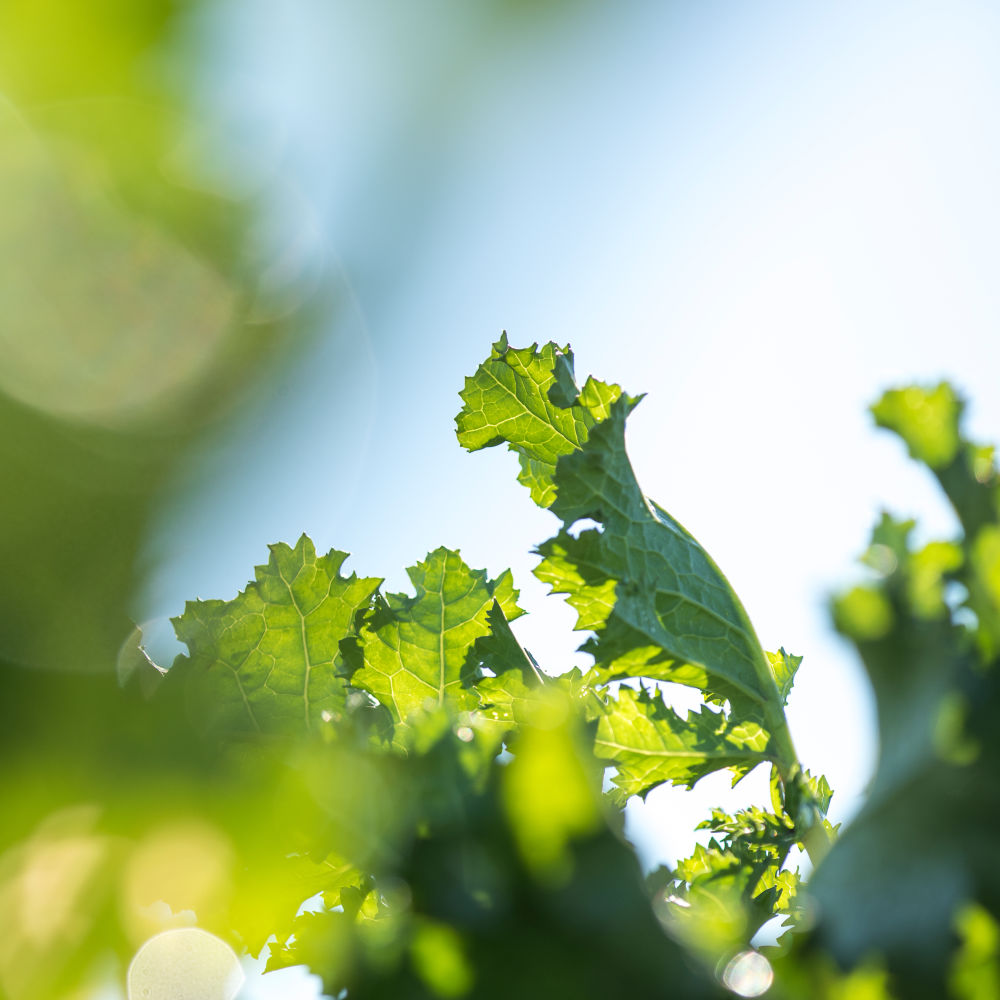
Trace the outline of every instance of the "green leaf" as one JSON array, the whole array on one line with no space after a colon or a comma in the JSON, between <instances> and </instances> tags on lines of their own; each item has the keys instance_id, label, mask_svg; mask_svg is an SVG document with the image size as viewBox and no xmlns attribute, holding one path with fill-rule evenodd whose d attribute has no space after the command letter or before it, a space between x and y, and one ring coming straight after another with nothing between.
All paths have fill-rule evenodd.
<instances>
[{"instance_id":1,"label":"green leaf","mask_svg":"<svg viewBox=\"0 0 1000 1000\"><path fill-rule=\"evenodd\" d=\"M984 596L988 598L994 609L1000 609L1000 525L992 524L983 527L972 542L970 553L972 565ZM945 568L952 569L960 559L960 555L957 559L951 560Z\"/></svg>"},{"instance_id":2,"label":"green leaf","mask_svg":"<svg viewBox=\"0 0 1000 1000\"><path fill-rule=\"evenodd\" d=\"M948 383L941 383L933 388L913 386L887 391L871 409L878 425L896 432L906 443L911 455L934 469L945 468L955 457L959 448L958 424L964 404Z\"/></svg>"},{"instance_id":3,"label":"green leaf","mask_svg":"<svg viewBox=\"0 0 1000 1000\"><path fill-rule=\"evenodd\" d=\"M283 947L275 946L269 969L304 963L322 980L324 995L338 996L345 988L351 996L430 998L460 987L446 974L453 959L420 942L427 925L446 929L476 978L464 996L493 1000L571 997L581 1000L605 1000L610 997L670 997L679 1000L707 1000L724 995L711 976L693 967L687 953L664 932L650 908L635 855L604 822L597 775L576 720L559 697L549 700L549 716L543 729L526 728L512 763L491 763L482 781L471 782L456 758L463 744L448 733L426 753L395 757L379 781L365 781L357 791L372 802L361 811L391 811L407 815L391 842L397 850L386 851L373 888L379 911L373 920L345 899L343 912L303 913L295 922L292 939ZM416 965L414 949L432 952ZM439 976L428 975L429 968L440 962Z\"/></svg>"},{"instance_id":4,"label":"green leaf","mask_svg":"<svg viewBox=\"0 0 1000 1000\"><path fill-rule=\"evenodd\" d=\"M267 972L304 965L314 971L322 971L325 981L324 985L331 995L338 995L344 988L354 961L353 951L356 947L356 933L352 919L346 912L334 911L307 912L297 916L294 925L294 936L289 941L276 943L272 948L266 967Z\"/></svg>"},{"instance_id":5,"label":"green leaf","mask_svg":"<svg viewBox=\"0 0 1000 1000\"><path fill-rule=\"evenodd\" d=\"M699 824L698 828L712 831L726 850L746 862L765 865L780 864L796 841L794 825L788 815L769 812L753 805L731 815L718 808L712 810L711 818Z\"/></svg>"},{"instance_id":6,"label":"green leaf","mask_svg":"<svg viewBox=\"0 0 1000 1000\"><path fill-rule=\"evenodd\" d=\"M950 577L962 566L963 558L961 547L952 542L933 541L912 554L909 567L908 596L910 605L916 615L925 618L939 618L948 615L948 610L945 601L945 585Z\"/></svg>"},{"instance_id":7,"label":"green leaf","mask_svg":"<svg viewBox=\"0 0 1000 1000\"><path fill-rule=\"evenodd\" d=\"M576 630L593 630L605 625L615 607L617 580L608 576L602 564L601 531L585 530L575 536L564 530L538 547L538 553L544 557L534 571L537 578L550 586L552 592L566 595L567 602L577 613ZM658 646L650 645L647 651L647 658L664 655ZM638 676L630 673L622 673L620 669L613 676Z\"/></svg>"},{"instance_id":8,"label":"green leaf","mask_svg":"<svg viewBox=\"0 0 1000 1000\"><path fill-rule=\"evenodd\" d=\"M834 620L838 629L848 635L864 641L874 641L887 635L893 626L893 607L878 588L866 586L856 586L835 601L833 609Z\"/></svg>"},{"instance_id":9,"label":"green leaf","mask_svg":"<svg viewBox=\"0 0 1000 1000\"><path fill-rule=\"evenodd\" d=\"M1000 646L1000 619L993 585L1000 548L997 542L997 489L989 451L966 442L957 421L961 408L953 391L938 386L934 413L910 420L943 426L951 445L936 452L924 442L910 450L930 464L959 517L965 535L957 542L934 541L914 553L908 540L912 524L883 517L874 534L871 548L881 579L840 599L834 606L835 624L855 643L875 690L882 752L868 800L817 871L810 887L821 915L812 939L844 964L855 964L874 952L882 952L901 996L944 996L953 945L952 927L955 914L974 899L995 916L1000 912L1000 880L995 858L995 816L1000 814L1000 795L995 777L1000 769L1000 737L996 723L1000 702L997 650ZM908 443L918 433L910 423L890 423L877 408L880 421L900 431Z\"/></svg>"},{"instance_id":10,"label":"green leaf","mask_svg":"<svg viewBox=\"0 0 1000 1000\"><path fill-rule=\"evenodd\" d=\"M554 499L553 477L558 458L576 449L586 440L589 429L607 415L609 403L621 395L619 387L590 380L582 393L577 393L573 377L573 356L568 347L560 348L552 343L518 350L509 348L505 333L493 347L491 355L465 383L461 396L465 404L456 421L459 442L471 452L505 442L519 455L521 466L519 480L531 490L532 499L541 507L549 507Z\"/></svg>"},{"instance_id":11,"label":"green leaf","mask_svg":"<svg viewBox=\"0 0 1000 1000\"><path fill-rule=\"evenodd\" d=\"M475 651L481 668L497 676L512 672L519 672L528 686L542 685L545 678L531 654L520 645L513 633L502 607L495 599L487 614L489 632L475 643Z\"/></svg>"},{"instance_id":12,"label":"green leaf","mask_svg":"<svg viewBox=\"0 0 1000 1000\"><path fill-rule=\"evenodd\" d=\"M692 856L679 862L675 871L676 884L664 891L653 903L665 924L694 951L701 954L713 965L720 959L727 959L739 950L746 948L754 934L775 912L776 891L758 890L761 874L713 839L708 846L697 845Z\"/></svg>"},{"instance_id":13,"label":"green leaf","mask_svg":"<svg viewBox=\"0 0 1000 1000\"><path fill-rule=\"evenodd\" d=\"M801 663L802 657L789 654L782 647L775 653L770 652L766 653L781 699L782 705L786 705L794 682L794 678Z\"/></svg>"},{"instance_id":14,"label":"green leaf","mask_svg":"<svg viewBox=\"0 0 1000 1000\"><path fill-rule=\"evenodd\" d=\"M981 906L973 904L963 908L956 918L956 929L961 939L961 949L956 955L948 976L951 995L966 1000L986 1000L1000 996L1000 926L990 913Z\"/></svg>"},{"instance_id":15,"label":"green leaf","mask_svg":"<svg viewBox=\"0 0 1000 1000\"><path fill-rule=\"evenodd\" d=\"M995 522L1000 504L1000 484L994 459L994 448L970 442L963 434L961 424L965 406L964 401L947 382L932 388L913 386L889 391L871 408L877 424L897 433L905 442L912 457L925 463L934 473L960 520L968 541L972 541L983 527Z\"/></svg>"},{"instance_id":16,"label":"green leaf","mask_svg":"<svg viewBox=\"0 0 1000 1000\"><path fill-rule=\"evenodd\" d=\"M537 712L539 696L546 681L559 684L560 678L545 678L530 653L519 645L499 604L495 601L487 616L490 629L488 634L476 642L474 651L479 660L479 674L473 682L480 701L480 713L488 719L512 724L530 721Z\"/></svg>"},{"instance_id":17,"label":"green leaf","mask_svg":"<svg viewBox=\"0 0 1000 1000\"><path fill-rule=\"evenodd\" d=\"M506 442L522 459L521 477L538 503L549 508L564 522L560 532L540 546L536 575L578 611L577 628L594 633L581 648L595 657L590 687L600 705L606 683L635 677L679 683L700 689L706 701L724 709L683 720L657 702L625 692L613 711L598 711L589 702L586 711L604 727L601 737L618 767L617 797L644 793L664 780L690 784L708 772L730 766L738 779L765 759L776 763L783 784L794 779L798 766L783 710L799 660L782 652L770 658L761 647L747 615L725 577L698 542L665 511L642 493L629 461L624 443L626 418L641 399L591 379L579 390L573 379L572 353L553 344L513 351L504 337L462 391L464 406L458 418L459 440L472 451Z\"/></svg>"},{"instance_id":18,"label":"green leaf","mask_svg":"<svg viewBox=\"0 0 1000 1000\"><path fill-rule=\"evenodd\" d=\"M549 507L564 521L565 529L538 549L544 559L535 572L579 612L578 628L597 630L597 640L587 646L599 665L620 674L625 661L638 672L651 660L660 665L659 677L670 674L664 663L675 660L672 680L699 685L711 700L757 704L757 716L775 719L781 703L770 667L746 614L727 581L701 546L671 517L641 494L623 444L625 419L640 399L624 395L619 387L588 380L582 390L573 391L571 352L552 344L513 351L503 338L474 376L466 381L458 424L459 441L471 451L505 442L522 457L522 476L537 503ZM602 526L574 536L569 529L580 519L592 519Z\"/></svg>"},{"instance_id":19,"label":"green leaf","mask_svg":"<svg viewBox=\"0 0 1000 1000\"><path fill-rule=\"evenodd\" d=\"M511 724L531 721L537 704L540 687L526 683L520 672L509 671L495 677L485 677L475 685L481 702L480 711L486 718Z\"/></svg>"},{"instance_id":20,"label":"green leaf","mask_svg":"<svg viewBox=\"0 0 1000 1000\"><path fill-rule=\"evenodd\" d=\"M632 402L623 398L612 404L609 417L593 429L584 447L559 461L556 476L557 498L552 508L568 525L588 517L603 527L584 531L576 539L565 529L552 541L561 558L575 564L586 585L582 597L593 597L595 588L614 581L615 604L603 625L596 626L597 641L588 647L600 665L616 664L625 656L647 657L650 647L692 671L667 671L668 679L697 684L713 700L728 700L745 714L755 712L762 718L767 708L779 705L774 678L744 609L721 572L705 551L674 519L642 494L629 463L624 444L625 419ZM551 565L542 564L539 574L552 576ZM540 550L548 561L548 547L542 546Z\"/></svg>"},{"instance_id":21,"label":"green leaf","mask_svg":"<svg viewBox=\"0 0 1000 1000\"><path fill-rule=\"evenodd\" d=\"M318 558L311 540L303 534L294 549L283 543L271 545L269 562L256 568L256 579L232 601L213 600L188 602L183 615L172 620L178 637L189 647L189 657L179 656L168 675L184 679L198 708L212 728L272 733L314 728L324 717L345 711L346 684L339 644L352 634L357 613L367 609L381 581L373 578L345 577L339 572L347 554L336 549Z\"/></svg>"},{"instance_id":22,"label":"green leaf","mask_svg":"<svg viewBox=\"0 0 1000 1000\"><path fill-rule=\"evenodd\" d=\"M472 710L479 706L479 697L471 687L471 672L477 666L474 645L490 633L490 613L495 604L508 619L520 615L509 570L493 581L484 572L470 569L456 552L441 547L408 571L416 595L388 594L360 629L360 653L364 660L351 675L351 683L371 694L387 707L398 725L417 714L447 703L458 710Z\"/></svg>"},{"instance_id":23,"label":"green leaf","mask_svg":"<svg viewBox=\"0 0 1000 1000\"><path fill-rule=\"evenodd\" d=\"M269 856L259 853L234 884L234 897L230 904L229 917L233 927L238 928L242 940L252 954L257 955L272 934L281 942L292 933L297 911L305 900L322 893L325 905L332 907L340 904L342 889L361 885L366 876L355 866L334 855L318 862L303 854L292 854L285 857L273 850Z\"/></svg>"},{"instance_id":24,"label":"green leaf","mask_svg":"<svg viewBox=\"0 0 1000 1000\"><path fill-rule=\"evenodd\" d=\"M715 836L705 845L697 845L691 857L678 861L672 882L654 903L680 935L696 949L727 960L735 950L747 947L752 937L766 921L779 914L797 919L802 912L797 900L800 884L799 874L783 867L797 836L790 818L753 807L730 815L718 808L697 828L711 830Z\"/></svg>"},{"instance_id":25,"label":"green leaf","mask_svg":"<svg viewBox=\"0 0 1000 1000\"><path fill-rule=\"evenodd\" d=\"M617 772L613 780L617 791L613 797L621 804L634 794L644 797L651 789L664 782L691 787L703 776L731 766L741 778L765 758L768 738L760 726L752 722L734 723L723 714L706 708L700 712L692 711L684 719L665 703L660 695L621 686L616 698L609 700L599 718L594 753L616 765Z\"/></svg>"}]
</instances>

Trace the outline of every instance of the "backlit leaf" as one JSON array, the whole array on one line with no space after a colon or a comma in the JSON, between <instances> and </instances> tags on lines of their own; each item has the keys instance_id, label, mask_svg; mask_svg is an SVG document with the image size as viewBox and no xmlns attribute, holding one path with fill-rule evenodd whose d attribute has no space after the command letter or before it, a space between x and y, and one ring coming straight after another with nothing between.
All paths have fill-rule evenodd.
<instances>
[{"instance_id":1,"label":"backlit leaf","mask_svg":"<svg viewBox=\"0 0 1000 1000\"><path fill-rule=\"evenodd\" d=\"M476 663L473 646L490 632L489 615L495 604L508 619L520 615L509 571L490 581L484 571L470 570L457 553L440 547L407 572L415 588L415 595L389 594L377 607L360 631L360 653L364 661L351 675L351 684L371 694L389 709L396 723L403 723L417 712L431 710L446 703L457 709L473 710L479 706L479 698L466 682Z\"/></svg>"},{"instance_id":2,"label":"backlit leaf","mask_svg":"<svg viewBox=\"0 0 1000 1000\"><path fill-rule=\"evenodd\" d=\"M702 776L730 766L742 775L762 761L767 745L767 734L755 723L734 724L724 715L708 708L689 712L685 719L664 703L659 694L622 686L615 698L610 699L599 719L594 753L616 765L615 786L618 792L616 798L622 802L633 795L645 796L651 789L664 782L692 787Z\"/></svg>"},{"instance_id":3,"label":"backlit leaf","mask_svg":"<svg viewBox=\"0 0 1000 1000\"><path fill-rule=\"evenodd\" d=\"M368 607L381 580L339 573L347 554L336 550L318 558L311 540L302 535L294 549L284 544L272 545L268 564L257 567L256 579L232 601L211 600L187 602L184 614L173 621L178 636L189 648L189 657L179 657L167 677L183 678L213 728L273 732L310 730L323 720L324 713L337 714L345 710L346 684L339 644L352 633L356 614Z\"/></svg>"}]
</instances>

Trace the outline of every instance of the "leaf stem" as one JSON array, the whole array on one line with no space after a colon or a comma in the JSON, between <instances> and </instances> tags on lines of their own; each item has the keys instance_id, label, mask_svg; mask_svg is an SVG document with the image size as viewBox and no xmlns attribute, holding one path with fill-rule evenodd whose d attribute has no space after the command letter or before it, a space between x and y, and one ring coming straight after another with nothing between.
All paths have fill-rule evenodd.
<instances>
[{"instance_id":1,"label":"leaf stem","mask_svg":"<svg viewBox=\"0 0 1000 1000\"><path fill-rule=\"evenodd\" d=\"M779 702L769 702L765 707L765 719L771 739L770 747L783 791L783 801L786 813L793 822L802 844L814 868L822 862L832 845L828 831L824 824L825 815L802 776L804 771L800 762L793 742L784 710ZM795 801L801 795L801 802Z\"/></svg>"}]
</instances>

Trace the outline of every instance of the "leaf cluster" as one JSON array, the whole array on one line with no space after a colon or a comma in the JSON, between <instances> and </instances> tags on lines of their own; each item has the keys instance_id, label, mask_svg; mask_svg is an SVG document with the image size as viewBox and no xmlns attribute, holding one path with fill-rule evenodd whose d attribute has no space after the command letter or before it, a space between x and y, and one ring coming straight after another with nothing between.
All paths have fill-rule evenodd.
<instances>
[{"instance_id":1,"label":"leaf cluster","mask_svg":"<svg viewBox=\"0 0 1000 1000\"><path fill-rule=\"evenodd\" d=\"M680 910L703 923L722 877L734 887L738 929L711 940L703 932L697 952L708 965L742 947L776 913L792 918L796 876L782 867L792 846L813 844L830 798L804 776L791 743L783 710L800 658L762 650L742 605L708 554L677 522L642 494L624 449L625 418L639 400L591 378L578 388L568 347L511 349L504 337L464 387L458 441L471 450L504 443L520 457L520 481L563 521L557 535L540 545L537 575L576 609L592 669L549 676L518 642L510 624L521 614L509 572L494 579L465 565L458 553L440 548L409 570L413 594L382 593L380 579L343 575L344 552L318 556L309 540L272 547L269 561L236 600L191 602L175 627L190 651L173 665L162 686L182 692L192 718L221 747L257 755L262 747L295 747L296 769L304 774L326 822L310 832L305 856L328 868L320 909L295 918L273 948L271 967L303 961L322 971L327 986L361 996L377 981L436 990L426 948L463 984L465 972L508 987L469 931L483 921L491 941L528 921L516 886L523 880L532 912L553 913L549 894L595 893L573 905L581 913L624 906L620 921L640 920L677 978L687 966L671 937L690 942ZM735 782L763 763L774 771L774 812L711 819L718 839L676 869L670 911L654 914L634 875L597 898L597 870L576 857L593 838L628 857L620 835L622 806L667 782L689 788L705 775L727 769ZM497 849L482 838L501 838L503 859L477 862L454 890L437 883L437 894L469 895L468 914L441 914L433 892L417 889L427 877L425 853L484 858ZM671 683L701 691L703 706L682 716L663 697ZM547 968L533 973L536 982L555 982L557 931L549 928ZM605 975L595 952L579 984L586 995ZM632 992L656 991L660 973L647 970ZM691 996L713 993L712 976L694 977ZM288 858L300 864L304 851L288 842ZM604 771L611 779L602 804L599 789Z\"/></svg>"},{"instance_id":2,"label":"leaf cluster","mask_svg":"<svg viewBox=\"0 0 1000 1000\"><path fill-rule=\"evenodd\" d=\"M802 657L763 650L742 604L713 560L678 522L642 493L625 449L625 420L640 400L593 378L578 386L569 347L511 348L503 337L463 387L458 441L471 451L503 444L518 456L520 482L561 524L539 547L536 575L573 607L591 667L553 676L517 640L518 597L509 571L492 578L441 547L408 570L412 593L387 593L380 578L345 573L346 552L317 553L309 538L274 546L252 582L232 600L192 601L174 624L188 650L165 672L145 658L138 635L120 664L124 688L104 738L111 779L87 786L105 813L68 813L24 829L19 844L0 858L0 916L19 929L0 953L0 970L33 970L0 981L14 999L56 995L81 972L46 978L42 963L14 962L9 951L31 944L15 887L65 856L82 872L64 909L87 932L72 945L81 956L109 947L127 956L137 937L191 918L255 955L267 948L269 970L305 963L333 996L712 997L767 989L788 1000L988 996L997 979L997 885L992 847L997 798L997 657L1000 653L1000 486L990 452L963 439L960 402L948 387L889 392L874 411L938 477L962 525L957 538L916 545L914 524L883 515L864 559L872 578L835 601L835 624L857 646L878 697L883 751L869 801L842 837L826 818L833 792L799 762L784 713ZM709 774L725 772L735 784L759 766L770 770L770 803L709 815L692 856L644 877L623 834L623 807L666 783L689 788ZM698 692L700 705L682 714L669 703L676 684ZM775 948L758 944L775 923L785 931Z\"/></svg>"}]
</instances>

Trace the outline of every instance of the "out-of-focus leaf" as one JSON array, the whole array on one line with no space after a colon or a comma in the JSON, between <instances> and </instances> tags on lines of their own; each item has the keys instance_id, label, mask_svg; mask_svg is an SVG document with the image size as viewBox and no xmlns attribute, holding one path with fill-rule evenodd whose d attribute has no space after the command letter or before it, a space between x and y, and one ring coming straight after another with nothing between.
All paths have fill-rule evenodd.
<instances>
[{"instance_id":1,"label":"out-of-focus leaf","mask_svg":"<svg viewBox=\"0 0 1000 1000\"><path fill-rule=\"evenodd\" d=\"M564 995L583 998L672 996L684 1000L722 996L710 977L688 964L680 947L662 932L650 908L633 854L604 825L596 776L590 774L585 745L570 735L574 723L563 707L562 722L551 716L545 728L523 730L515 761L508 765L493 764L483 787L471 786L458 760L462 743L448 732L428 755L397 758L395 777L386 787L368 786L367 795L399 799L411 813L413 831L393 861L376 875L374 915L328 912L303 914L296 922L293 941L276 948L269 968L307 962L331 996L346 988L351 996L432 998L457 994L466 985L470 995L490 1000L516 996L540 1000ZM525 851L527 828L533 829L562 859L555 870L541 863L538 855ZM455 788L460 809L436 792L443 782ZM576 774L563 789L548 780ZM524 784L531 788L531 803L521 799ZM555 796L540 809L538 798Z\"/></svg>"},{"instance_id":2,"label":"out-of-focus leaf","mask_svg":"<svg viewBox=\"0 0 1000 1000\"><path fill-rule=\"evenodd\" d=\"M821 918L814 936L842 962L853 965L872 952L884 955L895 986L907 999L944 996L953 943L951 928L957 911L973 899L995 918L1000 911L1000 888L994 854L994 818L1000 814L1000 792L995 777L1000 767L1000 742L995 720L1000 709L1000 677L997 670L997 607L990 593L990 576L995 570L989 539L997 520L995 475L975 462L979 450L963 439L958 422L962 406L949 386L932 390L910 389L889 393L875 409L877 421L901 434L913 454L930 464L955 507L966 536L959 542L934 542L914 552L910 539L912 524L882 517L865 560L879 572L880 580L848 595L834 605L837 626L855 642L876 691L881 739L880 759L869 800L812 880ZM861 614L858 593L877 614ZM957 585L957 600L949 597L949 584Z\"/></svg>"},{"instance_id":3,"label":"out-of-focus leaf","mask_svg":"<svg viewBox=\"0 0 1000 1000\"><path fill-rule=\"evenodd\" d=\"M569 878L572 871L568 848L573 840L593 833L601 827L602 819L598 796L599 769L581 752L584 742L571 711L571 703L561 691L549 687L532 723L518 734L515 759L502 773L501 794L514 836L522 855L538 880L558 884Z\"/></svg>"},{"instance_id":4,"label":"out-of-focus leaf","mask_svg":"<svg viewBox=\"0 0 1000 1000\"><path fill-rule=\"evenodd\" d=\"M983 908L973 905L965 908L958 914L956 923L961 942L949 975L950 994L960 1000L993 1000L1000 995L1000 929L996 920Z\"/></svg>"},{"instance_id":5,"label":"out-of-focus leaf","mask_svg":"<svg viewBox=\"0 0 1000 1000\"><path fill-rule=\"evenodd\" d=\"M929 389L914 386L887 391L871 409L878 425L893 430L905 441L912 457L935 469L946 467L955 457L959 449L958 421L964 405L949 384L942 383Z\"/></svg>"}]
</instances>

